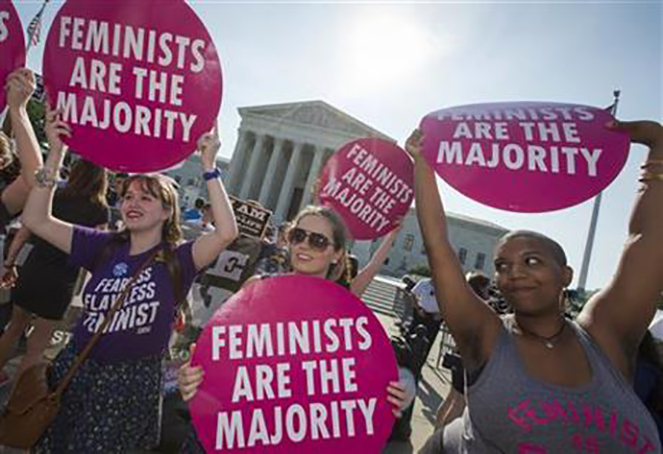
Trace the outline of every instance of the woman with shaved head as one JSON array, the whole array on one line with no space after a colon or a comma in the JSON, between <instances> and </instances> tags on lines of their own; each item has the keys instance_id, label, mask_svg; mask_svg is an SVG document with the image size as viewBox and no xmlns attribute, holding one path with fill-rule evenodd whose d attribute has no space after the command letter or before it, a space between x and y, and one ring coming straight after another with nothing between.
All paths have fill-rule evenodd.
<instances>
[{"instance_id":1,"label":"woman with shaved head","mask_svg":"<svg viewBox=\"0 0 663 454\"><path fill-rule=\"evenodd\" d=\"M459 349L467 373L466 390L467 406L463 416L433 435L421 451L426 454L449 453L619 453L624 452L661 453L661 445L654 422L633 391L632 384L638 347L655 312L655 303L663 288L663 126L654 122L614 122L606 127L628 133L633 142L649 146L649 157L643 165L642 184L632 214L627 242L614 278L585 305L576 321L564 318L566 289L574 277L562 247L555 241L539 233L521 230L511 232L500 240L495 252L495 282L515 313L501 318L471 290L465 279L459 262L448 238L446 218L432 171L421 154L422 133L415 130L406 147L415 160L416 208L436 286L440 308Z\"/></svg>"}]
</instances>

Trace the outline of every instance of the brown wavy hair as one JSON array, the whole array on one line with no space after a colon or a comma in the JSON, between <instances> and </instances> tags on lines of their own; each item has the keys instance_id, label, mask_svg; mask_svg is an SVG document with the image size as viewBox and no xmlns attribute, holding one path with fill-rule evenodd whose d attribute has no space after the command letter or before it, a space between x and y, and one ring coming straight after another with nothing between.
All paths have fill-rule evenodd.
<instances>
[{"instance_id":1,"label":"brown wavy hair","mask_svg":"<svg viewBox=\"0 0 663 454\"><path fill-rule=\"evenodd\" d=\"M105 207L107 206L106 193L108 185L107 172L104 168L97 166L86 160L80 159L72 164L67 185L62 191L62 194L68 197L83 196L88 198L93 202L100 204Z\"/></svg>"},{"instance_id":2,"label":"brown wavy hair","mask_svg":"<svg viewBox=\"0 0 663 454\"><path fill-rule=\"evenodd\" d=\"M171 178L158 174L142 174L130 176L124 180L120 194L123 199L127 190L133 182L137 182L141 185L141 189L150 194L161 201L163 208L169 212L169 216L164 223L162 229L162 240L171 245L175 245L181 241L183 237L182 231L180 227L180 214L176 184Z\"/></svg>"}]
</instances>

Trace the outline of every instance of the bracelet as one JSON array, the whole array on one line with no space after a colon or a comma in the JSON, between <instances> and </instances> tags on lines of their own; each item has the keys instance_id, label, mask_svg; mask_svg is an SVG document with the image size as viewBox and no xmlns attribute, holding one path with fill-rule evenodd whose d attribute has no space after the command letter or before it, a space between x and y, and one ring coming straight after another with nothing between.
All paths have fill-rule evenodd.
<instances>
[{"instance_id":1,"label":"bracelet","mask_svg":"<svg viewBox=\"0 0 663 454\"><path fill-rule=\"evenodd\" d=\"M649 172L650 171L644 171L639 179L640 182L657 181L663 181L663 172L659 173Z\"/></svg>"},{"instance_id":2,"label":"bracelet","mask_svg":"<svg viewBox=\"0 0 663 454\"><path fill-rule=\"evenodd\" d=\"M57 170L50 169L45 167L41 167L36 170L34 175L35 183L38 187L47 188L53 187L57 182Z\"/></svg>"},{"instance_id":3,"label":"bracelet","mask_svg":"<svg viewBox=\"0 0 663 454\"><path fill-rule=\"evenodd\" d=\"M663 160L648 160L640 166L641 169L645 169L649 168L653 166L663 166Z\"/></svg>"},{"instance_id":4,"label":"bracelet","mask_svg":"<svg viewBox=\"0 0 663 454\"><path fill-rule=\"evenodd\" d=\"M209 171L204 172L203 174L203 178L205 181L209 181L215 179L217 179L221 177L221 173L220 168L216 167L215 168Z\"/></svg>"},{"instance_id":5,"label":"bracelet","mask_svg":"<svg viewBox=\"0 0 663 454\"><path fill-rule=\"evenodd\" d=\"M17 265L13 262L11 263L4 263L4 267L7 268L15 268L16 266Z\"/></svg>"}]
</instances>

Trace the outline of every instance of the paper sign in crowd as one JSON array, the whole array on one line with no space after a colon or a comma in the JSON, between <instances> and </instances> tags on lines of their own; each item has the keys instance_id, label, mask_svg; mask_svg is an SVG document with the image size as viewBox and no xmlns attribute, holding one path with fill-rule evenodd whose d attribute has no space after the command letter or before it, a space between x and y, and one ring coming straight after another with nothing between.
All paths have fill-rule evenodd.
<instances>
[{"instance_id":1,"label":"paper sign in crowd","mask_svg":"<svg viewBox=\"0 0 663 454\"><path fill-rule=\"evenodd\" d=\"M354 239L359 240L375 239L385 235L395 227L398 219L406 215L414 197L413 180L413 163L407 153L395 144L382 139L367 139L354 140L344 145L329 159L323 170L320 181L320 201L333 207L343 218Z\"/></svg>"},{"instance_id":2,"label":"paper sign in crowd","mask_svg":"<svg viewBox=\"0 0 663 454\"><path fill-rule=\"evenodd\" d=\"M520 102L469 105L440 110L426 116L420 125L424 133L424 153L427 160L445 181L470 198L493 207L511 211L540 212L555 210L578 204L594 196L610 184L623 168L627 158L629 143L627 135L608 130L604 125L613 118L608 111L587 106L567 104Z\"/></svg>"},{"instance_id":3,"label":"paper sign in crowd","mask_svg":"<svg viewBox=\"0 0 663 454\"><path fill-rule=\"evenodd\" d=\"M43 61L44 76L50 104L63 110L63 119L72 127L72 138L66 140L70 147L95 163L114 170L141 172L161 170L179 163L195 150L198 137L212 128L220 107L222 84L220 62L213 42L201 21L184 0L137 1L131 0L115 0L111 2L95 2L87 0L68 0L60 9L49 31Z\"/></svg>"},{"instance_id":4,"label":"paper sign in crowd","mask_svg":"<svg viewBox=\"0 0 663 454\"><path fill-rule=\"evenodd\" d=\"M14 70L25 66L26 59L25 44L23 32L20 20L11 0L0 0L0 112L3 111L6 105L6 94L4 88L4 84L8 75Z\"/></svg>"},{"instance_id":5,"label":"paper sign in crowd","mask_svg":"<svg viewBox=\"0 0 663 454\"><path fill-rule=\"evenodd\" d=\"M386 385L398 376L394 353L384 330L369 308L355 296L335 283L312 277L282 276L262 280L247 287L228 300L208 323L198 341L191 364L204 367L204 379L189 407L200 440L208 452L240 453L263 452L282 454L297 452L315 452L319 454L355 453L378 454L384 446L394 421L392 404L387 401Z\"/></svg>"}]
</instances>

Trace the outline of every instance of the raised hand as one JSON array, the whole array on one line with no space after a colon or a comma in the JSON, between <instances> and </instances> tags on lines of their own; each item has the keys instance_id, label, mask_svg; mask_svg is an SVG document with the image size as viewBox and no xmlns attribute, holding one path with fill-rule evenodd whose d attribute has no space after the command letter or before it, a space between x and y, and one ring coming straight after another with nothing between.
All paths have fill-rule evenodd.
<instances>
[{"instance_id":1,"label":"raised hand","mask_svg":"<svg viewBox=\"0 0 663 454\"><path fill-rule=\"evenodd\" d=\"M17 110L26 108L29 100L36 88L36 80L32 71L26 68L21 68L12 72L7 78L5 89L7 92L7 103L10 109Z\"/></svg>"},{"instance_id":2,"label":"raised hand","mask_svg":"<svg viewBox=\"0 0 663 454\"><path fill-rule=\"evenodd\" d=\"M651 147L663 145L663 126L655 121L649 121L645 120L641 121L619 121L615 120L607 125L608 128L617 131L623 131L628 133L633 142L643 144Z\"/></svg>"},{"instance_id":3,"label":"raised hand","mask_svg":"<svg viewBox=\"0 0 663 454\"><path fill-rule=\"evenodd\" d=\"M415 160L422 157L422 152L423 132L419 129L415 129L411 134L409 138L406 140L405 149Z\"/></svg>"},{"instance_id":4,"label":"raised hand","mask_svg":"<svg viewBox=\"0 0 663 454\"><path fill-rule=\"evenodd\" d=\"M201 159L204 171L206 171L214 169L216 165L216 157L220 148L221 144L219 137L218 125L216 123L211 132L205 133L198 139L197 145L198 149L201 153Z\"/></svg>"},{"instance_id":5,"label":"raised hand","mask_svg":"<svg viewBox=\"0 0 663 454\"><path fill-rule=\"evenodd\" d=\"M51 152L59 153L63 151L65 147L62 141L62 136L71 138L71 131L69 125L61 119L62 111L61 109L51 110L49 105L47 107L45 131Z\"/></svg>"}]
</instances>

